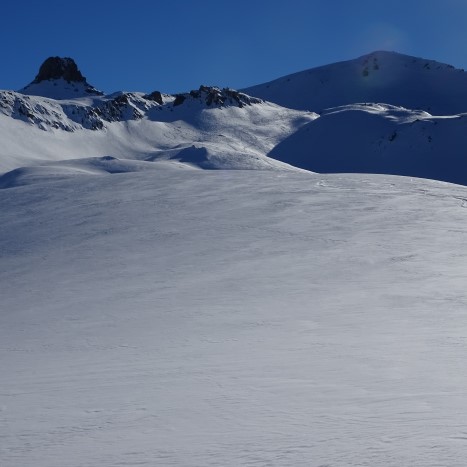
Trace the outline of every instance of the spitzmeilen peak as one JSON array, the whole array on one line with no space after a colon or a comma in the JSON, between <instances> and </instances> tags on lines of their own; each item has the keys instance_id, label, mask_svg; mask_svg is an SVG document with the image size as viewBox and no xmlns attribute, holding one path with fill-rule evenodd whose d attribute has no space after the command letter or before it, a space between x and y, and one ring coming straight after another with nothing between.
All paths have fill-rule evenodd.
<instances>
[{"instance_id":1,"label":"spitzmeilen peak","mask_svg":"<svg viewBox=\"0 0 467 467\"><path fill-rule=\"evenodd\" d=\"M68 57L60 57L56 56L54 57L50 57L45 60L40 67L39 72L32 83L39 83L42 81L62 78L69 82L85 82L86 78L83 76L74 60Z\"/></svg>"},{"instance_id":2,"label":"spitzmeilen peak","mask_svg":"<svg viewBox=\"0 0 467 467\"><path fill-rule=\"evenodd\" d=\"M19 91L24 94L41 96L56 99L67 99L77 97L82 97L92 95L102 95L103 93L88 83L73 59L69 57L61 57L56 56L48 58L43 62L35 79L28 85Z\"/></svg>"}]
</instances>

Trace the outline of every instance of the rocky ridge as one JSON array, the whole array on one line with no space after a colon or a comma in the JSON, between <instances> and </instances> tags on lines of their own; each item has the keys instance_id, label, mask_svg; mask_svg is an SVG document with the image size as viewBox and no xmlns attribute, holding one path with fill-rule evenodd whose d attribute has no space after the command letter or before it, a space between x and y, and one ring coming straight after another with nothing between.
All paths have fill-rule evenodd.
<instances>
[{"instance_id":1,"label":"rocky ridge","mask_svg":"<svg viewBox=\"0 0 467 467\"><path fill-rule=\"evenodd\" d=\"M175 99L172 105L177 106L182 104L186 101L196 101L207 106L216 106L220 107L225 106L237 106L241 108L248 105L259 104L265 101L261 99L252 97L244 93L228 88L221 89L214 86L207 86L201 85L198 90L193 90L188 93L184 93L175 95Z\"/></svg>"},{"instance_id":2,"label":"rocky ridge","mask_svg":"<svg viewBox=\"0 0 467 467\"><path fill-rule=\"evenodd\" d=\"M133 120L140 120L148 116L148 112L155 108L161 111L173 111L177 108L189 105L198 105L211 108L233 106L241 108L264 102L262 100L228 88L221 89L213 86L200 86L199 89L173 96L156 91L147 94L128 92L119 92L106 96L88 83L78 68L74 60L70 58L50 57L42 64L36 77L30 84L18 92L10 91L0 91L0 113L36 126L45 131L54 129L72 132L79 129L102 130L108 123ZM69 92L70 98L53 97L62 95L64 87ZM81 91L85 94L80 96L73 95ZM92 100L79 98L92 96Z\"/></svg>"}]
</instances>

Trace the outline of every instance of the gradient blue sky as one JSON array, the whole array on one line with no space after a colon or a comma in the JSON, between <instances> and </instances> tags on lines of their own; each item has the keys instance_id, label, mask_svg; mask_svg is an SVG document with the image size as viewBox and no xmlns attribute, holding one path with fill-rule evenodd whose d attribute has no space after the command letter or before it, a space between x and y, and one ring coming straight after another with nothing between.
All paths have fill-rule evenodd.
<instances>
[{"instance_id":1,"label":"gradient blue sky","mask_svg":"<svg viewBox=\"0 0 467 467\"><path fill-rule=\"evenodd\" d=\"M178 92L190 90L202 84L240 88L268 81L287 74L325 64L353 58L375 50L390 50L437 60L467 69L467 0L238 0L234 2L218 0L127 1L49 0L45 2L3 0L1 7L0 45L2 64L0 76L0 89L17 89L29 83L35 76L42 61L52 55L73 57L90 83L107 92L116 90Z\"/></svg>"}]
</instances>

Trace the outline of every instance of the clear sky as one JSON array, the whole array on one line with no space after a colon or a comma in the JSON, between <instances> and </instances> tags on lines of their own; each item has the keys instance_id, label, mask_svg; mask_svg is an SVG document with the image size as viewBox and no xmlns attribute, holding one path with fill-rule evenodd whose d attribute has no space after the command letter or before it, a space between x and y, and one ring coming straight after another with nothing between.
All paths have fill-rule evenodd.
<instances>
[{"instance_id":1,"label":"clear sky","mask_svg":"<svg viewBox=\"0 0 467 467\"><path fill-rule=\"evenodd\" d=\"M41 63L49 56L68 56L73 58L90 83L106 92L120 90L148 92L154 90L173 93L198 88L200 84L225 86L240 88L268 81L287 74L334 62L353 58L375 50L389 50L441 61L467 70L467 0L240 0L234 1L212 0L106 0L46 0L1 0L0 45L2 65L0 69L0 89L17 89L29 83L35 76Z\"/></svg>"}]
</instances>

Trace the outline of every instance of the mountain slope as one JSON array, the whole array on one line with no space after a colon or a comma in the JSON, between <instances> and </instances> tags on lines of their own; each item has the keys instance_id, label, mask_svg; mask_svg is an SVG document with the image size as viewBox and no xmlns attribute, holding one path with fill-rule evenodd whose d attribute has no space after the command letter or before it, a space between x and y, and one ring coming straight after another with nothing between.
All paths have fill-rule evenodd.
<instances>
[{"instance_id":1,"label":"mountain slope","mask_svg":"<svg viewBox=\"0 0 467 467\"><path fill-rule=\"evenodd\" d=\"M186 93L169 95L156 91L149 94L122 91L107 96L88 90L80 97L67 98L69 85L90 86L72 59L53 57L45 62L31 86L31 96L22 92L0 91L0 171L5 172L33 165L41 165L66 160L112 157L118 159L116 166L133 167L129 161L153 162L160 161L204 169L305 170L324 173L360 172L365 173L381 173L430 178L467 185L467 159L463 153L467 143L463 110L467 100L467 74L447 65L390 52L376 52L355 60L335 64L296 74L249 90L280 103L286 107L232 89L204 86ZM5 184L23 183L41 176L43 169L26 169L3 180ZM290 108L294 106L306 108L322 107L319 114ZM44 97L52 89L51 97Z\"/></svg>"},{"instance_id":2,"label":"mountain slope","mask_svg":"<svg viewBox=\"0 0 467 467\"><path fill-rule=\"evenodd\" d=\"M43 161L55 161L63 159L111 156L126 159L151 160L173 158L204 168L266 169L275 168L292 170L287 165L267 157L273 146L318 116L315 114L287 109L231 90L202 86L199 90L175 96L164 95L156 92L148 95L141 93L118 93L107 96L95 96L77 99L53 99L6 91L0 92L0 136L2 143L0 150L0 171L6 171Z\"/></svg>"},{"instance_id":3,"label":"mountain slope","mask_svg":"<svg viewBox=\"0 0 467 467\"><path fill-rule=\"evenodd\" d=\"M285 107L320 112L324 109L356 103L385 103L408 108L425 110L434 115L449 115L467 112L467 73L451 66L434 61L391 52L378 51L356 59L315 68L279 78L271 82L246 88L243 92L278 104Z\"/></svg>"},{"instance_id":4,"label":"mountain slope","mask_svg":"<svg viewBox=\"0 0 467 467\"><path fill-rule=\"evenodd\" d=\"M107 175L84 175L0 190L0 373L3 379L0 394L0 455L3 467L37 467L143 465L183 466L200 465L351 466L396 467L464 466L467 450L465 435L466 282L465 246L467 190L463 187L421 180L374 175L334 176L254 171L179 171L160 168L156 171Z\"/></svg>"},{"instance_id":5,"label":"mountain slope","mask_svg":"<svg viewBox=\"0 0 467 467\"><path fill-rule=\"evenodd\" d=\"M274 147L269 156L301 168L323 173L375 173L401 175L442 180L467 185L467 159L465 151L467 144L467 122L465 114L445 117L434 117L425 112L411 110L384 104L368 104L344 106L325 110L319 118L301 128Z\"/></svg>"}]
</instances>

